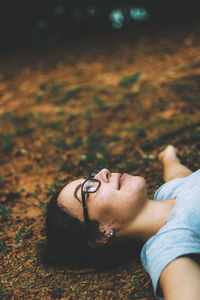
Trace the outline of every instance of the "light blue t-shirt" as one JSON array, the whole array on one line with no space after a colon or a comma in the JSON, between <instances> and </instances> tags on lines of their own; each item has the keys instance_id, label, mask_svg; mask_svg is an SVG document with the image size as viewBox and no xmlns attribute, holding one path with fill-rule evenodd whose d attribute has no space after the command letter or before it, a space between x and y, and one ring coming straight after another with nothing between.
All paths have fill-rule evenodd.
<instances>
[{"instance_id":1,"label":"light blue t-shirt","mask_svg":"<svg viewBox=\"0 0 200 300\"><path fill-rule=\"evenodd\" d=\"M176 197L174 206L169 216L166 224L152 237L144 244L141 253L141 260L143 265L151 277L155 294L158 296L163 296L158 286L158 282L161 274L165 267L173 260L180 256L188 254L200 253L200 168L199 170L184 178L179 178L169 181L160 187L156 192L154 196L154 200L162 200Z\"/></svg>"}]
</instances>

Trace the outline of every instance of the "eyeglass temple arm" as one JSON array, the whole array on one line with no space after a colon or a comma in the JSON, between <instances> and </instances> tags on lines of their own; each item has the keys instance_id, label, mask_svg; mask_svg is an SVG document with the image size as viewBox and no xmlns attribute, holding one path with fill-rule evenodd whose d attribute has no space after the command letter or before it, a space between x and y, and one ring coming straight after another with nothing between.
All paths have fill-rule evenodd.
<instances>
[{"instance_id":1,"label":"eyeglass temple arm","mask_svg":"<svg viewBox=\"0 0 200 300\"><path fill-rule=\"evenodd\" d=\"M87 208L85 200L85 192L83 192L83 198L82 196L83 205L83 209L85 224L88 225L89 225L89 219L88 215ZM87 194L88 196L88 193Z\"/></svg>"}]
</instances>

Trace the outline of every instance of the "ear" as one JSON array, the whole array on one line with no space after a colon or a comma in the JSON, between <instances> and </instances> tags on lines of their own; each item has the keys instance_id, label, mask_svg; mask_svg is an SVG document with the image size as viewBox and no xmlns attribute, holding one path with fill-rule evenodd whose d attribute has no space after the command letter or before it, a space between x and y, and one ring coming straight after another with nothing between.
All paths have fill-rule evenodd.
<instances>
[{"instance_id":1,"label":"ear","mask_svg":"<svg viewBox=\"0 0 200 300\"><path fill-rule=\"evenodd\" d=\"M91 240L88 241L88 245L92 247L93 248L101 247L107 244L111 238L111 235L109 234L111 230L112 229L108 226L100 224L98 230L99 228L99 232L98 237L95 238L95 237Z\"/></svg>"}]
</instances>

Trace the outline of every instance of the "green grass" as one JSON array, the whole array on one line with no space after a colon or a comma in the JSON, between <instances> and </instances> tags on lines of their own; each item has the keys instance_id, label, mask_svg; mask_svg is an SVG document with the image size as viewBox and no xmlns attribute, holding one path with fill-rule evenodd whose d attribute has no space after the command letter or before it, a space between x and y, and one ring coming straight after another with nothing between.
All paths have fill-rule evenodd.
<instances>
[{"instance_id":1,"label":"green grass","mask_svg":"<svg viewBox=\"0 0 200 300\"><path fill-rule=\"evenodd\" d=\"M54 297L57 298L61 298L63 292L65 291L64 288L58 287L54 287L52 292Z\"/></svg>"},{"instance_id":2,"label":"green grass","mask_svg":"<svg viewBox=\"0 0 200 300\"><path fill-rule=\"evenodd\" d=\"M79 94L82 90L82 88L77 87L79 88L70 89L64 92L63 96L60 98L53 99L52 102L55 105L59 105L64 103L73 98L75 98L79 96ZM71 103L72 106L75 104Z\"/></svg>"},{"instance_id":3,"label":"green grass","mask_svg":"<svg viewBox=\"0 0 200 300\"><path fill-rule=\"evenodd\" d=\"M156 146L160 146L165 144L165 140L161 137L156 137L158 138L154 138L152 141Z\"/></svg>"},{"instance_id":4,"label":"green grass","mask_svg":"<svg viewBox=\"0 0 200 300\"><path fill-rule=\"evenodd\" d=\"M86 108L84 113L86 118L90 116L91 116L92 112L92 110L89 106L88 108Z\"/></svg>"},{"instance_id":5,"label":"green grass","mask_svg":"<svg viewBox=\"0 0 200 300\"><path fill-rule=\"evenodd\" d=\"M170 88L175 92L179 94L186 94L184 93L189 92L193 90L193 86L191 82L175 82L177 81L173 82L170 84Z\"/></svg>"},{"instance_id":6,"label":"green grass","mask_svg":"<svg viewBox=\"0 0 200 300\"><path fill-rule=\"evenodd\" d=\"M65 92L62 98L62 102L64 102L72 98L77 97L82 90L82 89L78 87L78 88L71 89Z\"/></svg>"},{"instance_id":7,"label":"green grass","mask_svg":"<svg viewBox=\"0 0 200 300\"><path fill-rule=\"evenodd\" d=\"M14 116L12 117L12 121L14 125L14 129L15 127L13 134L15 136L23 136L28 134L32 132L35 129L28 124L34 120L34 117L32 113L28 113L28 114L21 116Z\"/></svg>"},{"instance_id":8,"label":"green grass","mask_svg":"<svg viewBox=\"0 0 200 300\"><path fill-rule=\"evenodd\" d=\"M181 97L181 100L186 101L191 101L191 98L193 98L193 94L195 93L195 87L193 83L191 82L174 82L170 84L171 91L172 90L178 95Z\"/></svg>"},{"instance_id":9,"label":"green grass","mask_svg":"<svg viewBox=\"0 0 200 300\"><path fill-rule=\"evenodd\" d=\"M22 226L17 233L15 240L16 245L17 244L21 241L25 242L26 240L27 239L31 237L33 233L32 229L30 228L29 227L26 231L26 223L24 222Z\"/></svg>"},{"instance_id":10,"label":"green grass","mask_svg":"<svg viewBox=\"0 0 200 300\"><path fill-rule=\"evenodd\" d=\"M146 128L144 127L139 127L136 131L137 136L140 137L146 137Z\"/></svg>"},{"instance_id":11,"label":"green grass","mask_svg":"<svg viewBox=\"0 0 200 300\"><path fill-rule=\"evenodd\" d=\"M44 207L45 209L47 205L47 203L43 201L39 201L39 208L41 211Z\"/></svg>"},{"instance_id":12,"label":"green grass","mask_svg":"<svg viewBox=\"0 0 200 300\"><path fill-rule=\"evenodd\" d=\"M44 98L43 97L41 94L37 94L36 92L35 96L36 102L39 102L37 103L42 102L40 101Z\"/></svg>"},{"instance_id":13,"label":"green grass","mask_svg":"<svg viewBox=\"0 0 200 300\"><path fill-rule=\"evenodd\" d=\"M140 72L136 72L135 74L129 76L127 75L123 76L120 82L119 81L119 86L124 88L128 88L129 87L135 83L137 82L140 77L142 73L143 72L138 71Z\"/></svg>"},{"instance_id":14,"label":"green grass","mask_svg":"<svg viewBox=\"0 0 200 300\"><path fill-rule=\"evenodd\" d=\"M57 82L53 83L49 88L49 90L55 94L57 94L60 90L60 84Z\"/></svg>"},{"instance_id":15,"label":"green grass","mask_svg":"<svg viewBox=\"0 0 200 300\"><path fill-rule=\"evenodd\" d=\"M103 142L103 137L101 135L94 133L90 135L86 141L86 143L88 147L88 151L87 156L93 157L92 156L94 155L95 157L97 153L104 155L106 154L106 148Z\"/></svg>"},{"instance_id":16,"label":"green grass","mask_svg":"<svg viewBox=\"0 0 200 300\"><path fill-rule=\"evenodd\" d=\"M14 146L13 135L8 133L4 134L6 135L1 135L0 138L0 150L5 153L12 151L12 150Z\"/></svg>"},{"instance_id":17,"label":"green grass","mask_svg":"<svg viewBox=\"0 0 200 300\"><path fill-rule=\"evenodd\" d=\"M15 190L15 193L19 195L20 195L25 192L27 191L23 188L22 187L19 191ZM30 166L29 165L29 167L30 167ZM31 170L32 170L32 169L31 168Z\"/></svg>"},{"instance_id":18,"label":"green grass","mask_svg":"<svg viewBox=\"0 0 200 300\"><path fill-rule=\"evenodd\" d=\"M63 151L65 151L69 149L69 146L64 138L59 140L58 140L53 143L54 146L59 149Z\"/></svg>"},{"instance_id":19,"label":"green grass","mask_svg":"<svg viewBox=\"0 0 200 300\"><path fill-rule=\"evenodd\" d=\"M190 133L189 140L191 143L197 141L199 141L200 139L200 132L198 131L193 131Z\"/></svg>"},{"instance_id":20,"label":"green grass","mask_svg":"<svg viewBox=\"0 0 200 300\"><path fill-rule=\"evenodd\" d=\"M8 250L5 244L5 241L4 240L0 240L0 253L1 251L6 254L8 253Z\"/></svg>"},{"instance_id":21,"label":"green grass","mask_svg":"<svg viewBox=\"0 0 200 300\"><path fill-rule=\"evenodd\" d=\"M17 234L15 239L15 243L17 244L21 241L19 240L22 240L22 234L25 230L25 223L24 221L23 225L19 230Z\"/></svg>"},{"instance_id":22,"label":"green grass","mask_svg":"<svg viewBox=\"0 0 200 300\"><path fill-rule=\"evenodd\" d=\"M165 99L163 97L159 97L157 100L157 109L160 111L164 111L166 108L166 103L167 103Z\"/></svg>"},{"instance_id":23,"label":"green grass","mask_svg":"<svg viewBox=\"0 0 200 300\"><path fill-rule=\"evenodd\" d=\"M4 120L10 119L12 115L12 114L9 110L5 110L1 116Z\"/></svg>"},{"instance_id":24,"label":"green grass","mask_svg":"<svg viewBox=\"0 0 200 300\"><path fill-rule=\"evenodd\" d=\"M2 298L3 299L7 299L3 297L6 295L5 294L8 290L7 288L6 290L0 282L0 295Z\"/></svg>"},{"instance_id":25,"label":"green grass","mask_svg":"<svg viewBox=\"0 0 200 300\"><path fill-rule=\"evenodd\" d=\"M139 165L136 161L130 161L132 162L127 162L125 166L125 170L130 172L135 170L138 169Z\"/></svg>"},{"instance_id":26,"label":"green grass","mask_svg":"<svg viewBox=\"0 0 200 300\"><path fill-rule=\"evenodd\" d=\"M5 206L1 206L3 207L0 207L0 213L1 219L0 217L0 222L5 222L3 221L7 220L8 216L10 216L13 212L11 210L7 210Z\"/></svg>"},{"instance_id":27,"label":"green grass","mask_svg":"<svg viewBox=\"0 0 200 300\"><path fill-rule=\"evenodd\" d=\"M4 182L5 178L5 176L4 175L0 175L0 184Z\"/></svg>"},{"instance_id":28,"label":"green grass","mask_svg":"<svg viewBox=\"0 0 200 300\"><path fill-rule=\"evenodd\" d=\"M196 130L194 130L190 132L191 133L186 135L184 134L183 134L180 136L178 141L180 142L178 143L185 144L191 144L199 141L200 139L200 132Z\"/></svg>"},{"instance_id":29,"label":"green grass","mask_svg":"<svg viewBox=\"0 0 200 300\"><path fill-rule=\"evenodd\" d=\"M99 109L104 109L105 107L105 100L103 100L99 97L95 95L94 97L93 95L93 100L95 104L96 104Z\"/></svg>"},{"instance_id":30,"label":"green grass","mask_svg":"<svg viewBox=\"0 0 200 300\"><path fill-rule=\"evenodd\" d=\"M65 172L69 171L69 168L68 163L69 162L65 161L61 163L58 168L58 171L67 171Z\"/></svg>"},{"instance_id":31,"label":"green grass","mask_svg":"<svg viewBox=\"0 0 200 300\"><path fill-rule=\"evenodd\" d=\"M58 121L54 122L51 122L46 124L46 127L48 127L53 130L60 130L62 125L62 122Z\"/></svg>"},{"instance_id":32,"label":"green grass","mask_svg":"<svg viewBox=\"0 0 200 300\"><path fill-rule=\"evenodd\" d=\"M72 146L76 148L77 147L81 146L83 144L83 140L81 136L78 136L74 141L72 144Z\"/></svg>"}]
</instances>

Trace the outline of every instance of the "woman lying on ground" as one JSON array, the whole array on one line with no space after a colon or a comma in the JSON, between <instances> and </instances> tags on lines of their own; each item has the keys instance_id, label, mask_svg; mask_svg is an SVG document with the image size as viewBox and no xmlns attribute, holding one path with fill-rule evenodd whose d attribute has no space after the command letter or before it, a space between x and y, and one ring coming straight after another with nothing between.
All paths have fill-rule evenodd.
<instances>
[{"instance_id":1,"label":"woman lying on ground","mask_svg":"<svg viewBox=\"0 0 200 300\"><path fill-rule=\"evenodd\" d=\"M62 257L66 256L70 259L85 260L85 253L94 258L93 249L103 253L109 244L114 255L114 247L128 239L139 240L144 244L141 253L141 261L151 277L155 292L158 297L164 295L165 299L191 299L200 299L200 267L199 263L200 251L200 170L193 173L190 169L180 163L176 149L170 145L158 156L164 167L164 179L166 183L157 190L153 200L148 199L145 180L141 177L128 174L111 173L106 169L93 173L86 179L79 179L71 182L64 187L57 198L52 199L48 208L47 219L47 236L51 252Z\"/></svg>"}]
</instances>

